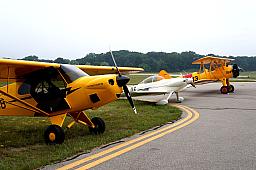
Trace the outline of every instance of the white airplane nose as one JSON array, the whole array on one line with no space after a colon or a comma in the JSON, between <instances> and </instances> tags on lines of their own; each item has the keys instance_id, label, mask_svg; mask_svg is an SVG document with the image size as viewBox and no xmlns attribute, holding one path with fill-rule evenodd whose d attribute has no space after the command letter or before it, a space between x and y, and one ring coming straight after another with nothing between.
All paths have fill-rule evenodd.
<instances>
[{"instance_id":1,"label":"white airplane nose","mask_svg":"<svg viewBox=\"0 0 256 170\"><path fill-rule=\"evenodd\" d=\"M186 80L187 84L191 84L193 81L193 79L191 78L187 78Z\"/></svg>"}]
</instances>

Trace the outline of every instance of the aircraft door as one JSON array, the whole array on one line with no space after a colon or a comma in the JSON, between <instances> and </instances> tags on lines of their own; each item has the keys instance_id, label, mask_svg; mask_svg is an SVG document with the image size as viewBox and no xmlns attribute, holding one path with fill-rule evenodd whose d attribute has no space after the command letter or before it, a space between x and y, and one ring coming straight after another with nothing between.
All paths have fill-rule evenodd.
<instances>
[{"instance_id":1,"label":"aircraft door","mask_svg":"<svg viewBox=\"0 0 256 170\"><path fill-rule=\"evenodd\" d=\"M65 99L66 95L66 86L65 82L62 78L58 71L54 67L50 67L48 68L33 72L32 74L28 75L28 77L19 90L19 94L22 90L22 88L30 88L26 90L31 94L31 95L37 103L37 107L49 113L58 111L68 109L70 108L68 104Z\"/></svg>"}]
</instances>

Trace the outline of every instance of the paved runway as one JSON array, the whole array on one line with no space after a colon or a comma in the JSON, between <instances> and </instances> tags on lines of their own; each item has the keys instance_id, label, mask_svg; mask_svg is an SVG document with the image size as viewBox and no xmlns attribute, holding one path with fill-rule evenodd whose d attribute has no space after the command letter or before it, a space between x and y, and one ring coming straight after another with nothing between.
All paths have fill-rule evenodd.
<instances>
[{"instance_id":1,"label":"paved runway","mask_svg":"<svg viewBox=\"0 0 256 170\"><path fill-rule=\"evenodd\" d=\"M179 94L185 98L182 104L193 108L200 113L200 118L191 124L157 139L128 152L100 164L91 169L256 169L256 108L256 83L234 83L235 87L235 93L226 95L220 94L219 89L221 85L216 83L198 86L195 90L193 87ZM156 96L154 100L163 96Z\"/></svg>"}]
</instances>

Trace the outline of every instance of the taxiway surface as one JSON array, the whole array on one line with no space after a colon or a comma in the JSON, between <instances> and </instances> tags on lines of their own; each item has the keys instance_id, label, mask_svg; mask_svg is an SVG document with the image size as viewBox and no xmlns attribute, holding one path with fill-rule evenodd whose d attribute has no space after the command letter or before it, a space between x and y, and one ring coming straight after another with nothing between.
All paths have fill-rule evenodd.
<instances>
[{"instance_id":1,"label":"taxiway surface","mask_svg":"<svg viewBox=\"0 0 256 170\"><path fill-rule=\"evenodd\" d=\"M200 113L200 118L196 121L189 125L143 145L135 149L113 158L94 167L91 169L255 169L256 167L256 115L256 83L233 83L235 87L235 93L224 95L219 93L220 83L203 85L199 86L195 89L191 88L179 94L186 99L181 104L194 109ZM155 96L153 99L158 100L164 96ZM151 96L143 99L148 100L153 100ZM172 98L171 102L175 101ZM60 167L60 163L57 167ZM61 164L66 165L67 163Z\"/></svg>"}]
</instances>

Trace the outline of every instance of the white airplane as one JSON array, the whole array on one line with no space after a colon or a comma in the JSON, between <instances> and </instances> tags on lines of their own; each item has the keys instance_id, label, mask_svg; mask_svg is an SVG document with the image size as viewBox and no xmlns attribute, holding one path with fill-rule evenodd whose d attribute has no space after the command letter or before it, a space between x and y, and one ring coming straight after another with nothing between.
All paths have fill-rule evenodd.
<instances>
[{"instance_id":1,"label":"white airplane","mask_svg":"<svg viewBox=\"0 0 256 170\"><path fill-rule=\"evenodd\" d=\"M191 78L174 78L166 79L166 77L158 75L154 75L145 79L137 85L131 86L130 89L130 93L133 95L137 95L164 94L168 94L168 97L165 99L159 101L155 104L162 105L168 104L168 100L169 100L173 93L175 93L177 98L176 101L177 102L179 103L183 101L184 99L183 97L179 97L178 93L183 90L190 86L193 86L194 88L193 79Z\"/></svg>"}]
</instances>

